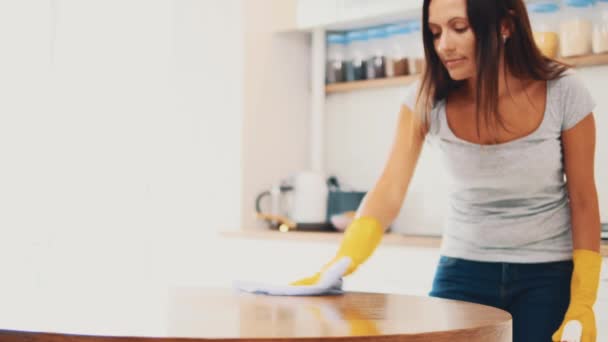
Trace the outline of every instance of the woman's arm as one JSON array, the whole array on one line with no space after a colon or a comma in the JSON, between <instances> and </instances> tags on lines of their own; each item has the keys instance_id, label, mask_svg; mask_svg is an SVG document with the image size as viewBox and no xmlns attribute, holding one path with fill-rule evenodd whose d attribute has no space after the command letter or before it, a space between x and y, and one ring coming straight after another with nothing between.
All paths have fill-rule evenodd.
<instances>
[{"instance_id":1,"label":"woman's arm","mask_svg":"<svg viewBox=\"0 0 608 342\"><path fill-rule=\"evenodd\" d=\"M596 134L594 117L591 113L584 119L571 129L562 132L562 140L564 152L564 163L571 209L573 238L574 249L584 249L599 252L601 229L598 200L594 176L594 162Z\"/></svg>"},{"instance_id":2,"label":"woman's arm","mask_svg":"<svg viewBox=\"0 0 608 342\"><path fill-rule=\"evenodd\" d=\"M357 217L375 217L385 229L394 221L400 211L404 198L413 175L423 147L426 131L422 122L418 116L414 114L412 110L406 106L402 106L395 135L390 153L381 175L374 186L368 193L362 202L357 213Z\"/></svg>"},{"instance_id":3,"label":"woman's arm","mask_svg":"<svg viewBox=\"0 0 608 342\"><path fill-rule=\"evenodd\" d=\"M591 113L573 127L562 132L562 140L564 152L564 161L572 218L573 246L573 269L571 283L570 303L562 323L557 331L552 336L552 341L562 341L564 328L571 322L578 321L582 327L582 336L581 341L595 341L597 332L595 315L593 309L597 296L602 258L599 252L600 242L600 223L598 202L594 177L595 131L595 122Z\"/></svg>"},{"instance_id":4,"label":"woman's arm","mask_svg":"<svg viewBox=\"0 0 608 342\"><path fill-rule=\"evenodd\" d=\"M400 112L396 132L391 151L382 173L375 185L367 194L359 207L355 220L347 227L336 255L316 273L312 276L300 279L290 284L295 285L316 285L322 279L322 275L344 258L348 258L348 268L343 272L342 277L352 273L371 256L379 244L386 229L398 214L421 151L426 133L421 122L407 106L403 106Z\"/></svg>"}]
</instances>

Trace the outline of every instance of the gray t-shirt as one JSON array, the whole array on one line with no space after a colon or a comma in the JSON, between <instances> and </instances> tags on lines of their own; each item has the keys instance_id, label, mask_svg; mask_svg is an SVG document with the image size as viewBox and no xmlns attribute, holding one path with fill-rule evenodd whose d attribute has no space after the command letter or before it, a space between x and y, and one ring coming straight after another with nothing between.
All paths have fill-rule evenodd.
<instances>
[{"instance_id":1,"label":"gray t-shirt","mask_svg":"<svg viewBox=\"0 0 608 342\"><path fill-rule=\"evenodd\" d=\"M560 78L548 81L545 113L541 124L535 131L526 136L509 142L493 145L479 145L457 138L446 122L445 100L437 102L431 113L431 123L427 141L441 151L446 176L450 178L449 211L446 218L441 253L448 256L480 261L524 263L545 262L568 260L572 258L571 218L564 171L561 136L562 131L572 128L592 111L595 104L588 91L575 73L570 70ZM412 91L404 103L413 108L414 97Z\"/></svg>"}]
</instances>

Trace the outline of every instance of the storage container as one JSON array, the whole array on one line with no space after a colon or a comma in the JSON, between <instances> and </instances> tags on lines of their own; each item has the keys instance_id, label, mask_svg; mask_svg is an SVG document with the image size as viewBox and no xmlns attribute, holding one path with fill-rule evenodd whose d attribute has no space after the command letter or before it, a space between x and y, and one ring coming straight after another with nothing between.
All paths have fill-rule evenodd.
<instances>
[{"instance_id":1,"label":"storage container","mask_svg":"<svg viewBox=\"0 0 608 342\"><path fill-rule=\"evenodd\" d=\"M560 49L562 57L568 57L589 54L592 52L593 4L592 0L565 0L564 5L562 18L560 24Z\"/></svg>"},{"instance_id":2,"label":"storage container","mask_svg":"<svg viewBox=\"0 0 608 342\"><path fill-rule=\"evenodd\" d=\"M329 84L341 82L345 82L345 70L346 60L345 56L346 52L346 38L344 34L334 33L327 34L327 47L326 70L326 83Z\"/></svg>"},{"instance_id":3,"label":"storage container","mask_svg":"<svg viewBox=\"0 0 608 342\"><path fill-rule=\"evenodd\" d=\"M555 1L543 1L531 4L528 7L535 42L541 52L546 56L552 58L557 57L559 45L559 19L560 7Z\"/></svg>"}]
</instances>

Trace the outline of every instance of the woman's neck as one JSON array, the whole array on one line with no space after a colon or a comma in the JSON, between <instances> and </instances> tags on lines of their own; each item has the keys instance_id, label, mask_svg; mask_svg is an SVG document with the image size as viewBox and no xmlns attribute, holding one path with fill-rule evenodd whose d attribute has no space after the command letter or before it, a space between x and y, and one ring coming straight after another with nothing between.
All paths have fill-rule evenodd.
<instances>
[{"instance_id":1,"label":"woman's neck","mask_svg":"<svg viewBox=\"0 0 608 342\"><path fill-rule=\"evenodd\" d=\"M505 71L504 59L502 57L499 63L498 82L498 97L499 101L504 98L510 97L525 88L525 82L515 76L508 70ZM476 103L477 91L477 86L478 78L475 75L466 81L466 92L465 97L471 101Z\"/></svg>"}]
</instances>

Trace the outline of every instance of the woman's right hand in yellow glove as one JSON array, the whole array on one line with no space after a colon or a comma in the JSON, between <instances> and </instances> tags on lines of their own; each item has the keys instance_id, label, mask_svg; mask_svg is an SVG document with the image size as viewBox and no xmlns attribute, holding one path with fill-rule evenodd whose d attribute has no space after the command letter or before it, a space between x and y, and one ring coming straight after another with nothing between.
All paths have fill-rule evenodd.
<instances>
[{"instance_id":1,"label":"woman's right hand in yellow glove","mask_svg":"<svg viewBox=\"0 0 608 342\"><path fill-rule=\"evenodd\" d=\"M581 342L596 342L597 334L596 320L593 308L597 298L602 258L601 254L595 251L580 249L576 249L573 253L573 259L574 267L571 284L571 294L570 303L563 322L558 330L553 334L553 341L560 341L565 340L563 334L566 326L569 322L578 321L582 330Z\"/></svg>"},{"instance_id":2,"label":"woman's right hand in yellow glove","mask_svg":"<svg viewBox=\"0 0 608 342\"><path fill-rule=\"evenodd\" d=\"M326 271L336 263L346 257L350 258L350 264L342 276L346 276L354 272L366 259L370 257L380 242L384 233L384 229L381 224L377 219L370 217L361 217L356 219L350 224L346 230L338 251L334 258L322 267L320 271L311 276L293 282L289 285L314 285L318 284L324 272Z\"/></svg>"}]
</instances>

